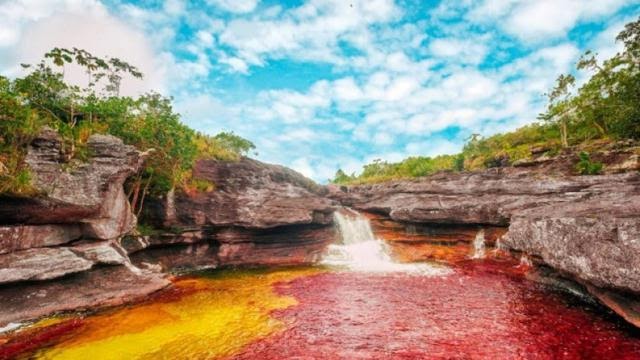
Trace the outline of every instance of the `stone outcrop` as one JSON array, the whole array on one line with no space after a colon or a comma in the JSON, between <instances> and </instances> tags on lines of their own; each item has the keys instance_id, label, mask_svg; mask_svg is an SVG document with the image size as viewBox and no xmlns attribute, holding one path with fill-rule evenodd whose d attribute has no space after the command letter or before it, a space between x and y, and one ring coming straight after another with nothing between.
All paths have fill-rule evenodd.
<instances>
[{"instance_id":1,"label":"stone outcrop","mask_svg":"<svg viewBox=\"0 0 640 360\"><path fill-rule=\"evenodd\" d=\"M211 268L223 266L294 265L313 262L334 238L332 223L333 202L325 197L326 189L290 169L245 158L237 162L199 161L194 171L195 178L216 185L213 191L171 191L165 199L147 201L145 216L160 229L150 236L135 235L136 218L132 213L123 185L126 179L137 171L144 160L139 152L112 136L92 135L87 144L88 161L66 160L63 142L55 131L46 128L30 145L26 159L33 177L33 184L41 195L32 198L4 197L0 199L0 301L3 305L0 311L0 326L11 321L28 319L59 311L122 304L170 285L166 271Z\"/></svg>"},{"instance_id":2,"label":"stone outcrop","mask_svg":"<svg viewBox=\"0 0 640 360\"><path fill-rule=\"evenodd\" d=\"M506 227L466 224L453 224L415 223L395 221L383 215L371 213L364 213L369 219L375 235L384 240L388 245L395 260L403 262L430 261L453 263L467 260L475 255L473 243L479 235L483 237L485 246L495 246L496 242L506 233Z\"/></svg>"},{"instance_id":3,"label":"stone outcrop","mask_svg":"<svg viewBox=\"0 0 640 360\"><path fill-rule=\"evenodd\" d=\"M436 258L440 255L449 260L457 258L456 253L463 254L464 249L455 250L463 239L471 240L470 230L483 228L504 227L503 231L497 233L501 246L527 254L541 264L546 264L565 276L581 283L606 305L619 312L623 309L634 309L637 318L640 302L636 301L640 293L640 176L635 167L637 155L626 152L613 152L609 155L616 162L608 165L604 175L590 176L578 176L571 174L572 165L543 161L525 166L497 168L475 173L443 173L425 178L368 185L342 187L330 186L330 197L353 208L372 213L374 227L384 234L385 228L403 228L406 235L390 240L390 244L399 251L401 258ZM612 306L613 299L625 299L624 305ZM621 313L627 320L634 316ZM445 254L437 254L439 245ZM623 167L633 171L620 172ZM456 234L453 241L449 234Z\"/></svg>"},{"instance_id":4,"label":"stone outcrop","mask_svg":"<svg viewBox=\"0 0 640 360\"><path fill-rule=\"evenodd\" d=\"M327 244L333 241L332 214L335 208L332 202L325 197L326 189L288 168L244 158L237 162L224 162L212 160L201 160L195 166L194 175L197 179L214 184L216 190L207 192L181 192L171 193L164 199L150 202L145 216L157 226L172 229L172 233L166 233L143 239L127 239L127 247L136 263L156 263L165 269L180 268L189 268L189 258L195 268L243 265L290 265L310 263L316 260Z\"/></svg>"},{"instance_id":5,"label":"stone outcrop","mask_svg":"<svg viewBox=\"0 0 640 360\"><path fill-rule=\"evenodd\" d=\"M29 146L26 160L31 172L33 184L40 194L33 198L0 197L0 301L3 305L0 309L0 324L44 315L51 312L125 302L160 289L170 284L164 275L133 266L119 242L121 237L135 228L136 222L123 189L124 180L138 170L142 160L138 151L112 136L92 135L87 142L88 161L65 160L63 141L53 129L45 129Z\"/></svg>"}]
</instances>

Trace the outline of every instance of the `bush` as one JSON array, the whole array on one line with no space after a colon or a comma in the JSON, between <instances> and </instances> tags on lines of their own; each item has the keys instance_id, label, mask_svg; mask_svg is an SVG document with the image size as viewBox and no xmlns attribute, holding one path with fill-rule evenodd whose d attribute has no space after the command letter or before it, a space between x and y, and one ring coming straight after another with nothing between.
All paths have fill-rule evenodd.
<instances>
[{"instance_id":1,"label":"bush","mask_svg":"<svg viewBox=\"0 0 640 360\"><path fill-rule=\"evenodd\" d=\"M595 162L591 161L589 154L583 151L578 154L579 160L576 166L576 170L582 175L596 175L601 173L604 165L600 162Z\"/></svg>"},{"instance_id":2,"label":"bush","mask_svg":"<svg viewBox=\"0 0 640 360\"><path fill-rule=\"evenodd\" d=\"M181 122L180 115L173 110L172 99L153 92L134 98L119 95L121 77L128 74L139 79L143 75L136 68L119 59L101 59L79 48L70 50L57 48L45 54L45 59L36 65L22 65L29 73L23 77L12 79L0 76L0 194L31 194L29 167L24 163L27 147L45 125L57 130L64 141L64 150L66 157L85 161L92 157L85 144L92 134L106 133L119 137L126 143L148 153L144 168L126 184L134 210L142 208L146 194L161 194L177 187L192 185L196 189L211 189L213 185L195 181L190 183L191 170L196 160L204 158L233 161L255 149L254 144L232 133L221 133L213 137L198 133ZM64 66L71 64L84 67L91 80L85 87L74 86L64 82Z\"/></svg>"}]
</instances>

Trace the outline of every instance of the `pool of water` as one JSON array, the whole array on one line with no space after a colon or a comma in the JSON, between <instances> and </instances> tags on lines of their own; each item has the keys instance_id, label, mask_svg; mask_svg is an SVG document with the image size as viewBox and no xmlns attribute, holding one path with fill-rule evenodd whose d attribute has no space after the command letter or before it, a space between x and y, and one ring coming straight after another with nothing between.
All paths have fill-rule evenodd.
<instances>
[{"instance_id":1,"label":"pool of water","mask_svg":"<svg viewBox=\"0 0 640 360\"><path fill-rule=\"evenodd\" d=\"M524 275L526 268L512 260L483 259L460 263L439 274L354 272L324 267L245 271L223 271L177 278L173 289L158 294L147 302L84 316L73 315L45 320L0 339L0 358L88 359L376 359L640 359L640 334L598 306L527 280Z\"/></svg>"}]
</instances>

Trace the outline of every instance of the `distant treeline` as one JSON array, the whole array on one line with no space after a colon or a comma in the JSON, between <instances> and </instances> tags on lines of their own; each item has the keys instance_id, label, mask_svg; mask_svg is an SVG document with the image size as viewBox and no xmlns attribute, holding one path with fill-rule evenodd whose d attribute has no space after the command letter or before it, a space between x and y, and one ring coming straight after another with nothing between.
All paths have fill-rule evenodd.
<instances>
[{"instance_id":1,"label":"distant treeline","mask_svg":"<svg viewBox=\"0 0 640 360\"><path fill-rule=\"evenodd\" d=\"M332 182L342 184L375 182L395 179L425 176L443 170L454 171L473 170L506 165L518 160L530 157L532 149L543 149L550 155L570 146L583 145L596 141L628 139L640 139L640 19L626 25L624 30L615 38L624 45L624 50L602 63L598 62L595 55L588 50L577 63L577 71L590 71L591 76L586 83L574 91L576 80L573 75L560 75L554 88L547 94L548 104L546 111L538 116L538 122L507 133L484 137L473 135L466 143L461 153L454 155L444 155L433 157L411 157L397 163L390 163L379 160L365 166L359 175L349 175L339 169ZM585 155L581 154L580 158L585 160Z\"/></svg>"}]
</instances>

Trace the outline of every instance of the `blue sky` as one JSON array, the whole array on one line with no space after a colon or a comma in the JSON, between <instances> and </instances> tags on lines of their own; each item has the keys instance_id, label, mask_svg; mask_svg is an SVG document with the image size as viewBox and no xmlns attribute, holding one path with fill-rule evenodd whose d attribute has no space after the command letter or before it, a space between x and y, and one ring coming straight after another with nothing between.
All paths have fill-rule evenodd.
<instances>
[{"instance_id":1,"label":"blue sky","mask_svg":"<svg viewBox=\"0 0 640 360\"><path fill-rule=\"evenodd\" d=\"M470 1L358 0L262 1L258 0L136 1L114 0L0 0L0 73L10 76L20 75L19 62L34 62L53 46L80 47L100 55L118 56L137 66L147 75L143 81L126 81L124 93L134 94L153 89L174 97L177 108L187 125L209 134L230 130L255 142L260 160L287 165L320 182L332 177L339 167L351 173L376 158L392 161L415 155L432 155L457 152L472 132L487 135L532 123L544 106L544 95L559 74L570 72L581 53L590 48L606 58L619 49L613 39L625 23L640 16L640 1L618 0L488 0Z\"/></svg>"}]
</instances>

